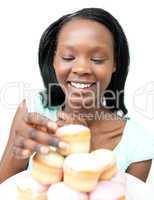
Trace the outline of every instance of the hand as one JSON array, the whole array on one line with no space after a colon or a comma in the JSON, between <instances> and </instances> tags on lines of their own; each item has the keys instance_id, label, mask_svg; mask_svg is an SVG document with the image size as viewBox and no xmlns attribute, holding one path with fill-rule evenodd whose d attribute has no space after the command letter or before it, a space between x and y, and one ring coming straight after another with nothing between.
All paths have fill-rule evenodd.
<instances>
[{"instance_id":1,"label":"hand","mask_svg":"<svg viewBox=\"0 0 154 200\"><path fill-rule=\"evenodd\" d=\"M23 102L23 104L19 107L18 116L18 123L16 123L16 127L14 129L15 134L14 138L13 153L15 157L21 159L25 159L32 155L33 152L37 152L43 154L47 154L51 151L50 145L57 148L67 148L69 144L67 144L62 141L61 141L55 136L54 135L57 129L58 128L56 123L43 116L38 113L28 113L25 102Z\"/></svg>"}]
</instances>

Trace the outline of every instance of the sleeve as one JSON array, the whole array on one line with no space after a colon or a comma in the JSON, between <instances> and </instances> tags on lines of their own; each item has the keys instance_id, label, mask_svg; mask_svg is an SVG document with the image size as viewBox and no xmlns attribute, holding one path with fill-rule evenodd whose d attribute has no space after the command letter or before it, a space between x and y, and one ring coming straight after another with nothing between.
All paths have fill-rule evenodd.
<instances>
[{"instance_id":1,"label":"sleeve","mask_svg":"<svg viewBox=\"0 0 154 200\"><path fill-rule=\"evenodd\" d=\"M128 142L127 140L128 148L128 160L129 166L131 163L138 162L146 160L154 159L154 132L152 133L147 130L142 126L136 122L134 121L132 121L130 126L129 127L127 131L128 131Z\"/></svg>"},{"instance_id":2,"label":"sleeve","mask_svg":"<svg viewBox=\"0 0 154 200\"><path fill-rule=\"evenodd\" d=\"M59 108L58 105L56 108L56 106L49 109L49 108L44 105L43 106L42 96L38 93L33 95L29 98L26 98L27 108L28 106L28 112L36 112L41 114L41 115L45 116L50 119L54 121L58 120L57 119L57 112Z\"/></svg>"}]
</instances>

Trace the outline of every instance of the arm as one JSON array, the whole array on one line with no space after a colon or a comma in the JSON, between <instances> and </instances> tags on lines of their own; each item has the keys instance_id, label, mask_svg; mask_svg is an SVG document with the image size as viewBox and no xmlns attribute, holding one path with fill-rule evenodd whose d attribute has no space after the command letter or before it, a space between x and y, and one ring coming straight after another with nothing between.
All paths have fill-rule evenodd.
<instances>
[{"instance_id":1,"label":"arm","mask_svg":"<svg viewBox=\"0 0 154 200\"><path fill-rule=\"evenodd\" d=\"M14 157L12 149L13 149L15 135L15 131L16 127L18 127L20 123L20 120L27 111L27 109L26 108L22 108L19 106L15 115L10 132L10 133L7 145L3 154L0 164L0 183L1 183L6 179L11 176L17 173L26 169L28 162L29 159L18 159Z\"/></svg>"},{"instance_id":2,"label":"arm","mask_svg":"<svg viewBox=\"0 0 154 200\"><path fill-rule=\"evenodd\" d=\"M1 183L7 179L8 178L20 172L25 170L28 164L28 160L30 159L16 159L13 154L12 151L11 146L9 149L9 142L8 144L2 158L0 165L0 183Z\"/></svg>"},{"instance_id":3,"label":"arm","mask_svg":"<svg viewBox=\"0 0 154 200\"><path fill-rule=\"evenodd\" d=\"M146 182L146 180L148 176L150 169L151 168L152 160L149 160L145 161L133 163L128 167L127 172L128 173L140 179L145 182Z\"/></svg>"}]
</instances>

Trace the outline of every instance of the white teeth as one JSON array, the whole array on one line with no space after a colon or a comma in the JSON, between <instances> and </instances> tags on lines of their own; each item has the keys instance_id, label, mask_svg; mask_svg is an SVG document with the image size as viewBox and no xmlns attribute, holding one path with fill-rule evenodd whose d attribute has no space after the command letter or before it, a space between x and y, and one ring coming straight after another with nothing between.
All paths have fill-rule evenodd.
<instances>
[{"instance_id":1,"label":"white teeth","mask_svg":"<svg viewBox=\"0 0 154 200\"><path fill-rule=\"evenodd\" d=\"M81 89L90 87L92 84L87 84L79 83L71 82L71 85L76 88L81 88Z\"/></svg>"}]
</instances>

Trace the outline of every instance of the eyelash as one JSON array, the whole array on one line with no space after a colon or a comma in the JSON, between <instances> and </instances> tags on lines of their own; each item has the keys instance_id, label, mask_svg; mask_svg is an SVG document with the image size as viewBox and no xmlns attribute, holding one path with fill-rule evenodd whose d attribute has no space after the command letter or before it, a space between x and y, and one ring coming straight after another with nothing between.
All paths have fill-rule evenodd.
<instances>
[{"instance_id":1,"label":"eyelash","mask_svg":"<svg viewBox=\"0 0 154 200\"><path fill-rule=\"evenodd\" d=\"M62 57L63 60L68 62L73 60L75 58L73 57Z\"/></svg>"},{"instance_id":2,"label":"eyelash","mask_svg":"<svg viewBox=\"0 0 154 200\"><path fill-rule=\"evenodd\" d=\"M102 59L90 59L94 62L96 63L94 64L102 64L104 60Z\"/></svg>"},{"instance_id":3,"label":"eyelash","mask_svg":"<svg viewBox=\"0 0 154 200\"><path fill-rule=\"evenodd\" d=\"M102 59L91 59L91 61L92 61L96 64L102 64L104 60ZM71 61L75 59L74 57L62 57L63 60L67 62Z\"/></svg>"}]
</instances>

